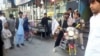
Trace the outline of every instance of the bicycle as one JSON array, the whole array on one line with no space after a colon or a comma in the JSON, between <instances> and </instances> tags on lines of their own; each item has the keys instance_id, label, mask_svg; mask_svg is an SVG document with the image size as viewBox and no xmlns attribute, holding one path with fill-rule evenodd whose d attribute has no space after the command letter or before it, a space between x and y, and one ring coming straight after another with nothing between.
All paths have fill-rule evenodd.
<instances>
[{"instance_id":1,"label":"bicycle","mask_svg":"<svg viewBox=\"0 0 100 56\"><path fill-rule=\"evenodd\" d=\"M35 30L31 27L29 27L29 29L28 40L31 44L33 39L33 38L36 32L37 31L33 31Z\"/></svg>"}]
</instances>

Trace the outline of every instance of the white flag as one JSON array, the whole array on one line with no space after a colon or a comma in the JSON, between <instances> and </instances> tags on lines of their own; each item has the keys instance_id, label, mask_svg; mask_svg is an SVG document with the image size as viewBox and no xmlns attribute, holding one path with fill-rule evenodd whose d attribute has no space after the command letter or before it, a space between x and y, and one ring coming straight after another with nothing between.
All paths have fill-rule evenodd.
<instances>
[{"instance_id":1,"label":"white flag","mask_svg":"<svg viewBox=\"0 0 100 56\"><path fill-rule=\"evenodd\" d=\"M59 24L56 19L52 19L52 32L53 36L54 34L57 29L59 25Z\"/></svg>"}]
</instances>

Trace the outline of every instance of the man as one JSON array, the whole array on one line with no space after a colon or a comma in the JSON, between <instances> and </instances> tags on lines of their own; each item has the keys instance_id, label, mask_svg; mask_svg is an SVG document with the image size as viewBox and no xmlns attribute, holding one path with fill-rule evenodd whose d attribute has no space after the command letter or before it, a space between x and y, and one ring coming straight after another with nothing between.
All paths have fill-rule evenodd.
<instances>
[{"instance_id":1,"label":"man","mask_svg":"<svg viewBox=\"0 0 100 56\"><path fill-rule=\"evenodd\" d=\"M25 39L28 41L29 29L29 24L27 15L25 15L24 22L24 29L25 35Z\"/></svg>"},{"instance_id":2,"label":"man","mask_svg":"<svg viewBox=\"0 0 100 56\"><path fill-rule=\"evenodd\" d=\"M84 45L83 36L83 30L85 26L85 23L83 19L81 19L80 14L81 13L75 12L74 11L73 18L74 19L75 19L73 26L74 26L78 29L79 33L79 38L81 46L81 49L84 50L84 46L83 43ZM78 24L79 26L77 26ZM79 25L79 24L80 24L81 25Z\"/></svg>"},{"instance_id":3,"label":"man","mask_svg":"<svg viewBox=\"0 0 100 56\"><path fill-rule=\"evenodd\" d=\"M19 12L19 17L16 21L16 43L17 47L20 47L20 45L24 46L24 33L23 22L24 24L23 16L23 12Z\"/></svg>"},{"instance_id":4,"label":"man","mask_svg":"<svg viewBox=\"0 0 100 56\"><path fill-rule=\"evenodd\" d=\"M14 47L14 43L12 42L14 42L15 30L15 19L12 13L11 15L10 13L9 17L8 21L7 19L9 30L11 31L12 35L11 39L10 37L11 43L11 49L15 48Z\"/></svg>"},{"instance_id":5,"label":"man","mask_svg":"<svg viewBox=\"0 0 100 56\"><path fill-rule=\"evenodd\" d=\"M0 53L1 51L0 56L3 56L3 42L1 34L2 35L2 33L1 33L3 28L4 28L4 23L6 23L7 22L5 16L4 18L3 13L4 12L0 11L0 47L1 45L0 49Z\"/></svg>"},{"instance_id":6,"label":"man","mask_svg":"<svg viewBox=\"0 0 100 56\"><path fill-rule=\"evenodd\" d=\"M54 46L53 52L55 52L56 51L56 47L58 47L62 38L64 34L64 31L62 29L67 28L69 25L72 25L72 22L71 22L72 20L70 20L69 16L71 15L68 12L64 13L64 19L63 20L60 20L59 24L60 24L60 32L59 32ZM62 29L61 28L62 28Z\"/></svg>"},{"instance_id":7,"label":"man","mask_svg":"<svg viewBox=\"0 0 100 56\"><path fill-rule=\"evenodd\" d=\"M73 16L72 8L68 8L68 13L71 15L68 17L72 18Z\"/></svg>"},{"instance_id":8,"label":"man","mask_svg":"<svg viewBox=\"0 0 100 56\"><path fill-rule=\"evenodd\" d=\"M58 31L57 30L59 26L59 24L57 20L53 17L52 18L52 23L51 27L52 35L54 39L55 40L56 40Z\"/></svg>"},{"instance_id":9,"label":"man","mask_svg":"<svg viewBox=\"0 0 100 56\"><path fill-rule=\"evenodd\" d=\"M93 15L90 20L90 29L89 36L88 39L89 37L86 50L85 55L86 56L100 56L100 0L90 0L90 8L93 14Z\"/></svg>"},{"instance_id":10,"label":"man","mask_svg":"<svg viewBox=\"0 0 100 56\"><path fill-rule=\"evenodd\" d=\"M2 35L1 37L2 33L1 33L3 28L4 28L4 25L7 21L5 17L4 16L2 11L0 11L0 53L1 51L0 56L3 56L3 44L4 44L2 39Z\"/></svg>"},{"instance_id":11,"label":"man","mask_svg":"<svg viewBox=\"0 0 100 56\"><path fill-rule=\"evenodd\" d=\"M2 33L2 21L0 19L0 56L4 56L3 53L3 43L4 45L2 38L1 34L2 35L1 31Z\"/></svg>"},{"instance_id":12,"label":"man","mask_svg":"<svg viewBox=\"0 0 100 56\"><path fill-rule=\"evenodd\" d=\"M50 29L48 23L48 19L50 18L47 17L47 13L44 13L44 17L42 18L41 23L43 27L46 27L47 31L47 35L50 35Z\"/></svg>"},{"instance_id":13,"label":"man","mask_svg":"<svg viewBox=\"0 0 100 56\"><path fill-rule=\"evenodd\" d=\"M7 21L5 17L4 16L2 11L0 11L0 20L2 21L2 25L4 29L4 23L8 22Z\"/></svg>"}]
</instances>

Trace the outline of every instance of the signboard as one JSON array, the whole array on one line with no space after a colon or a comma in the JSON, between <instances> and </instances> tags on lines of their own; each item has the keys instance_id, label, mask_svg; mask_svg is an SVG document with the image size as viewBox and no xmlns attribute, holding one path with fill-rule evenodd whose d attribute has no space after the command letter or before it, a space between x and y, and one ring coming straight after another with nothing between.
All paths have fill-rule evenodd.
<instances>
[{"instance_id":1,"label":"signboard","mask_svg":"<svg viewBox=\"0 0 100 56\"><path fill-rule=\"evenodd\" d=\"M15 4L16 5L20 5L28 2L32 0L14 0Z\"/></svg>"}]
</instances>

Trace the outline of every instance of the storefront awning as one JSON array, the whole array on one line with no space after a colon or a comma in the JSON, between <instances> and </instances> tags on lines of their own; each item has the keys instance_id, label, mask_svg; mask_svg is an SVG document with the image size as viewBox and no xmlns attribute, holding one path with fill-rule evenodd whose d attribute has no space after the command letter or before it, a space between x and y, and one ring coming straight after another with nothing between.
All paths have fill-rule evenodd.
<instances>
[{"instance_id":1,"label":"storefront awning","mask_svg":"<svg viewBox=\"0 0 100 56\"><path fill-rule=\"evenodd\" d=\"M16 6L24 4L32 0L15 0L14 2Z\"/></svg>"}]
</instances>

